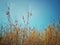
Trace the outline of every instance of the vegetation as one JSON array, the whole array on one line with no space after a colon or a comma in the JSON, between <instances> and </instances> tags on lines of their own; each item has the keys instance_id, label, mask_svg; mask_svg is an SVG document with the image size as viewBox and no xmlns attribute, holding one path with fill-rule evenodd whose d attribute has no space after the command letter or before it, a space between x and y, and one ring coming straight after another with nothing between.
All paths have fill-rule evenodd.
<instances>
[{"instance_id":1,"label":"vegetation","mask_svg":"<svg viewBox=\"0 0 60 45\"><path fill-rule=\"evenodd\" d=\"M18 27L14 27L17 29L14 30L14 28L12 28L14 31L8 32L5 33L3 37L1 33L0 38L0 45L60 45L60 25L58 26L48 26L47 29L46 29L44 34L40 34L42 33L36 31L34 28L30 30L30 31L26 29L27 28L19 29ZM27 32L29 31L29 33Z\"/></svg>"},{"instance_id":2,"label":"vegetation","mask_svg":"<svg viewBox=\"0 0 60 45\"><path fill-rule=\"evenodd\" d=\"M53 25L50 25L44 30L45 32L44 33L43 32L41 33L37 31L37 29L34 28L30 29L28 25L29 24L29 16L30 16L30 14L31 14L32 17L32 13L28 14L28 20L27 20L27 23L26 22L27 26L22 28L21 27L18 27L17 23L16 23L16 25L13 24L11 25L11 21L10 21L10 15L9 15L9 12L7 13L7 15L9 18L8 18L8 21L10 22L9 25L7 27L4 27L2 26L0 27L0 32L1 32L1 30L4 30L4 31L2 31L2 33L0 33L0 45L60 45L60 21L59 21L59 25L55 25L54 23ZM24 16L23 16L23 21L25 23ZM3 32L5 33L3 34ZM18 22L16 21L16 22ZM9 27L9 26L11 26ZM5 28L7 28L5 29ZM7 31L8 30L8 31ZM42 34L43 33L43 34Z\"/></svg>"}]
</instances>

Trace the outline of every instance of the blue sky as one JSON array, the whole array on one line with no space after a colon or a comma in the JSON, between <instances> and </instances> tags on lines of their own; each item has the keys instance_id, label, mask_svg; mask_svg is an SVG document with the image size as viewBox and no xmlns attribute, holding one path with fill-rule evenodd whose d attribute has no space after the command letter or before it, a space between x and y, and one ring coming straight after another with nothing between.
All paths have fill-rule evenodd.
<instances>
[{"instance_id":1,"label":"blue sky","mask_svg":"<svg viewBox=\"0 0 60 45\"><path fill-rule=\"evenodd\" d=\"M31 10L32 14L31 18L30 16L29 25L31 27L36 27L36 29L41 30L45 29L49 24L56 23L57 25L60 15L60 1L58 0L0 0L0 25L4 25L8 23L8 22L6 14L7 9L8 5L10 6L11 20L14 24L16 19L18 20L18 25L23 24L21 25L25 25L23 23L22 17L24 14L25 18L26 18L28 10Z\"/></svg>"}]
</instances>

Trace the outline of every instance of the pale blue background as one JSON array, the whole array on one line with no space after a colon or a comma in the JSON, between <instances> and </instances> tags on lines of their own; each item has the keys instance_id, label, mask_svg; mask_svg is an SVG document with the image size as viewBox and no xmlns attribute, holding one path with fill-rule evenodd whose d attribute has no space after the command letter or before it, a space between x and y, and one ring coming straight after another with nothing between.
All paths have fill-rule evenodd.
<instances>
[{"instance_id":1,"label":"pale blue background","mask_svg":"<svg viewBox=\"0 0 60 45\"><path fill-rule=\"evenodd\" d=\"M8 24L8 22L6 14L7 9L8 5L10 6L11 18L12 23L15 23L15 19L19 20L18 21L19 26L21 23L23 26L22 15L25 15L26 17L28 10L31 10L32 11L32 15L29 22L30 23L29 26L32 27L36 27L36 29L41 30L45 29L48 25L53 23L58 24L58 22L60 15L60 1L58 0L0 0L0 25L4 25Z\"/></svg>"}]
</instances>

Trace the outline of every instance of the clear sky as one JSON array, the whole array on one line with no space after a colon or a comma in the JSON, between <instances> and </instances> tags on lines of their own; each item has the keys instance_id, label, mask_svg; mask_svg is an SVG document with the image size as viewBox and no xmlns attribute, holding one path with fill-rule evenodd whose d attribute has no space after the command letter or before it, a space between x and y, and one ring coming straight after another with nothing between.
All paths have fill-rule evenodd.
<instances>
[{"instance_id":1,"label":"clear sky","mask_svg":"<svg viewBox=\"0 0 60 45\"><path fill-rule=\"evenodd\" d=\"M49 24L56 23L56 25L58 21L60 16L60 1L58 0L0 0L0 25L4 25L8 23L6 13L8 5L10 6L11 20L14 24L16 22L14 22L17 18L19 26L21 23L23 26L22 16L23 14L26 18L28 10L31 10L32 14L32 16L30 18L29 23L30 27L35 27L39 30L40 29L41 30L46 28Z\"/></svg>"}]
</instances>

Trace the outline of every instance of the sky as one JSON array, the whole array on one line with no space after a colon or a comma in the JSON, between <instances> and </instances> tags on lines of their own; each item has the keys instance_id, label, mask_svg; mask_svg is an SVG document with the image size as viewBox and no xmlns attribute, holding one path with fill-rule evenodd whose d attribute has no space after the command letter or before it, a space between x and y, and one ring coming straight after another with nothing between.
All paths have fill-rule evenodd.
<instances>
[{"instance_id":1,"label":"sky","mask_svg":"<svg viewBox=\"0 0 60 45\"><path fill-rule=\"evenodd\" d=\"M10 8L10 10L11 22L15 24L15 20L19 21L18 22L18 25L22 24L20 25L24 26L23 19L22 21L22 16L24 16L26 21L27 19L27 15L28 11L31 11L32 13L32 15L29 20L29 25L31 28L34 27L40 31L41 31L46 28L47 28L48 25L53 23L58 24L58 20L60 19L60 1L58 0L0 0L0 25L4 25L8 24L8 21L6 13L7 11L8 5Z\"/></svg>"}]
</instances>

